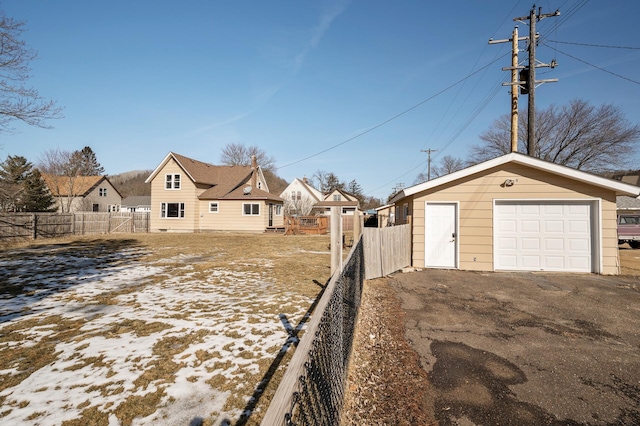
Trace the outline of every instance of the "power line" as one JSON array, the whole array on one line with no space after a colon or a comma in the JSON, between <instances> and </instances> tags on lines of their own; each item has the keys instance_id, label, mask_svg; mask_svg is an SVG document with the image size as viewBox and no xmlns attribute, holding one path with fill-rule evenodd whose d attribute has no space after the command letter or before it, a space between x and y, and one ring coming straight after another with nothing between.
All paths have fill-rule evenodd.
<instances>
[{"instance_id":1,"label":"power line","mask_svg":"<svg viewBox=\"0 0 640 426\"><path fill-rule=\"evenodd\" d=\"M557 52L590 66L597 69L617 77L630 82L640 85L640 82L610 71L581 59L560 50L557 50Z\"/></svg>"},{"instance_id":2,"label":"power line","mask_svg":"<svg viewBox=\"0 0 640 426\"><path fill-rule=\"evenodd\" d=\"M622 49L635 50L640 50L640 47L621 46L609 45L603 45L584 43L571 42L554 40L544 40L553 43L565 44L582 46L602 48Z\"/></svg>"},{"instance_id":3,"label":"power line","mask_svg":"<svg viewBox=\"0 0 640 426\"><path fill-rule=\"evenodd\" d=\"M453 88L454 87L470 78L476 74L489 67L509 53L507 53L496 59L447 87L426 99L395 115L388 119L356 135L330 147L316 153L290 163L277 167L278 170L302 162L320 155L341 146L375 130L404 115Z\"/></svg>"}]
</instances>

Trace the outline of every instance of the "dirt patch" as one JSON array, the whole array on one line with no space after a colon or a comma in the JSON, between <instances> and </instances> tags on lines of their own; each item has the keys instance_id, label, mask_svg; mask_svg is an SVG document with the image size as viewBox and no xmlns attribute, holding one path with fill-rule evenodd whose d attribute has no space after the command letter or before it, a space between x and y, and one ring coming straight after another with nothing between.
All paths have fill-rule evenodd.
<instances>
[{"instance_id":1,"label":"dirt patch","mask_svg":"<svg viewBox=\"0 0 640 426\"><path fill-rule=\"evenodd\" d=\"M342 422L345 426L376 425L433 425L437 424L432 416L424 407L433 405L434 391L424 371L421 367L417 353L413 351L404 337L403 313L394 292L385 279L365 282L348 376L346 396Z\"/></svg>"}]
</instances>

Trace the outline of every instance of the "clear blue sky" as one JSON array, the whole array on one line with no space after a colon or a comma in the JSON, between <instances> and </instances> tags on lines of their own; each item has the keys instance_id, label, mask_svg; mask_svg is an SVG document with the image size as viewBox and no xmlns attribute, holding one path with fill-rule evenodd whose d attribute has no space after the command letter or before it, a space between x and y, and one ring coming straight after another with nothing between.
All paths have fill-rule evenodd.
<instances>
[{"instance_id":1,"label":"clear blue sky","mask_svg":"<svg viewBox=\"0 0 640 426\"><path fill-rule=\"evenodd\" d=\"M510 112L509 88L500 86L510 75L501 69L510 65L510 43L488 45L488 38L508 39L515 25L524 36L529 27L512 19L528 15L533 3L513 0L432 2L414 0L292 1L134 1L2 0L0 6L8 16L27 22L25 41L40 54L32 66L31 85L63 107L65 118L50 122L55 128L47 130L16 124L16 133L0 135L0 159L21 154L34 163L49 149L76 150L90 145L108 174L155 168L169 151L219 165L221 148L232 142L258 146L276 159L279 175L288 181L322 170L335 173L342 181L357 180L366 194L386 199L397 182L411 185L418 174L426 170L426 149L437 149L432 158L436 162L445 155L466 157L469 148L497 117ZM605 48L547 42L551 47L539 45L537 58L545 63L557 58L558 68L538 70L538 78L558 78L560 82L541 85L536 92L537 107L566 103L576 98L617 105L632 123L640 122L640 49ZM544 0L537 4L545 14L560 9L561 16L540 21L536 26L546 40L612 46L640 47L639 0ZM355 137L421 103L418 107L360 136ZM521 111L526 107L526 97L521 97ZM475 72L462 83L450 87Z\"/></svg>"}]
</instances>

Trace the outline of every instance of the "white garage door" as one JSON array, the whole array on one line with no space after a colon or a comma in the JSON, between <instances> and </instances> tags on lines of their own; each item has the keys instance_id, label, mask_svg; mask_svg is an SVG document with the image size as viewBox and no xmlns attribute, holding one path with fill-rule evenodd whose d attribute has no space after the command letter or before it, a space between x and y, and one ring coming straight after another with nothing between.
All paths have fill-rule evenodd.
<instances>
[{"instance_id":1,"label":"white garage door","mask_svg":"<svg viewBox=\"0 0 640 426\"><path fill-rule=\"evenodd\" d=\"M554 271L592 272L592 211L590 202L545 202L497 201L494 210L495 225L494 230L495 270Z\"/></svg>"}]
</instances>

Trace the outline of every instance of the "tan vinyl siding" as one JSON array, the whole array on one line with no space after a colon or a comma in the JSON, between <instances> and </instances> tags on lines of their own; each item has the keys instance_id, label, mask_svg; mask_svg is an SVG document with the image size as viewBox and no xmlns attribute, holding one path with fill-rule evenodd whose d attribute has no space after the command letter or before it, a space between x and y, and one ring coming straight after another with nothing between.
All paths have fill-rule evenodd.
<instances>
[{"instance_id":1,"label":"tan vinyl siding","mask_svg":"<svg viewBox=\"0 0 640 426\"><path fill-rule=\"evenodd\" d=\"M264 232L268 225L268 204L263 200L205 200L200 202L200 231L207 231L212 230L225 231ZM243 215L243 203L260 204L260 215ZM283 222L282 216L276 216L274 212L273 222L275 226L282 226ZM218 202L218 213L210 213L209 208L210 202Z\"/></svg>"},{"instance_id":2,"label":"tan vinyl siding","mask_svg":"<svg viewBox=\"0 0 640 426\"><path fill-rule=\"evenodd\" d=\"M198 189L183 170L182 170L172 158L155 177L151 183L151 213L150 228L153 233L162 230L177 232L192 232L197 228L199 213L198 205L196 203L198 194L202 192L202 189ZM185 218L161 218L161 203L185 203ZM180 189L165 189L165 178L166 174L180 174Z\"/></svg>"},{"instance_id":3,"label":"tan vinyl siding","mask_svg":"<svg viewBox=\"0 0 640 426\"><path fill-rule=\"evenodd\" d=\"M425 201L459 202L459 254L458 265L460 269L487 271L494 271L493 258L493 216L494 200L550 200L554 199L577 200L594 200L601 199L601 213L595 212L600 218L602 229L599 242L600 246L593 249L596 253L601 251L603 274L618 274L618 256L616 224L616 198L614 192L564 177L516 164L507 164L446 184L398 201L397 205L401 205L410 200L413 225L413 266L424 267L424 217ZM517 179L516 183L509 187L500 185L507 179ZM596 266L601 261L595 257Z\"/></svg>"}]
</instances>

